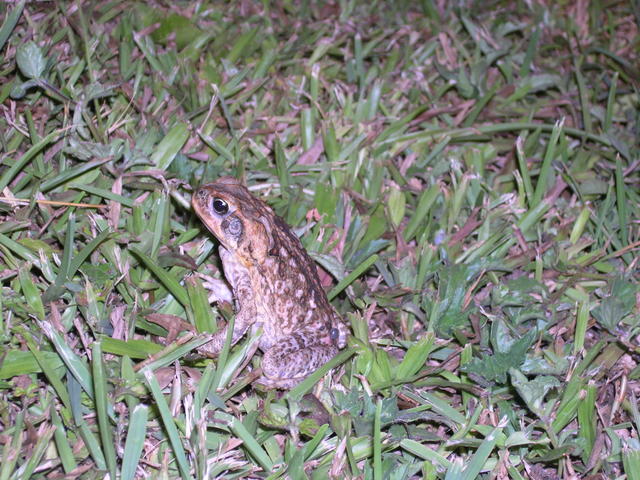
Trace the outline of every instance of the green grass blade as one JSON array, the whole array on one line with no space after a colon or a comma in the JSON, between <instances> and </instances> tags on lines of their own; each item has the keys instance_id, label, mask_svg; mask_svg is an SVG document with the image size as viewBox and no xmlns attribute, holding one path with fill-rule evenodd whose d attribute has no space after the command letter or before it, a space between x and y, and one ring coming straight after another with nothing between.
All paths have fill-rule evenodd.
<instances>
[{"instance_id":1,"label":"green grass blade","mask_svg":"<svg viewBox=\"0 0 640 480\"><path fill-rule=\"evenodd\" d=\"M496 444L498 435L503 429L499 427L496 427L485 437L479 447L466 465L460 479L463 480L473 480L477 478L494 448Z\"/></svg>"},{"instance_id":2,"label":"green grass blade","mask_svg":"<svg viewBox=\"0 0 640 480\"><path fill-rule=\"evenodd\" d=\"M40 266L41 264L40 259L29 250L22 245L14 241L8 237L0 233L0 244L8 249L25 260L35 265Z\"/></svg>"},{"instance_id":3,"label":"green grass blade","mask_svg":"<svg viewBox=\"0 0 640 480\"><path fill-rule=\"evenodd\" d=\"M95 249L108 238L111 233L110 230L105 230L101 232L76 254L71 261L67 271L68 278L72 278Z\"/></svg>"},{"instance_id":4,"label":"green grass blade","mask_svg":"<svg viewBox=\"0 0 640 480\"><path fill-rule=\"evenodd\" d=\"M376 402L373 431L373 479L380 480L383 478L382 465L382 446L381 423L380 417L382 409L382 402L379 397Z\"/></svg>"},{"instance_id":5,"label":"green grass blade","mask_svg":"<svg viewBox=\"0 0 640 480\"><path fill-rule=\"evenodd\" d=\"M129 208L133 208L135 204L133 200L124 196L116 194L108 190L100 188L95 187L91 185L77 184L72 183L67 187L74 189L83 191L88 193L92 195L95 195L120 204Z\"/></svg>"},{"instance_id":6,"label":"green grass blade","mask_svg":"<svg viewBox=\"0 0 640 480\"><path fill-rule=\"evenodd\" d=\"M189 298L186 290L176 279L163 269L156 264L151 258L139 250L134 248L130 248L130 251L140 259L146 268L150 270L160 281L163 285L184 307L188 307L189 303Z\"/></svg>"},{"instance_id":7,"label":"green grass blade","mask_svg":"<svg viewBox=\"0 0 640 480\"><path fill-rule=\"evenodd\" d=\"M164 237L165 226L168 225L169 219L169 204L167 195L163 193L156 200L153 209L152 225L153 229L150 233L151 235L151 243L150 254L151 258L156 258Z\"/></svg>"},{"instance_id":8,"label":"green grass blade","mask_svg":"<svg viewBox=\"0 0 640 480\"><path fill-rule=\"evenodd\" d=\"M552 169L552 160L554 160L556 152L556 147L563 131L564 123L564 118L555 124L550 137L541 166L533 196L532 207L536 207L541 201L544 194L548 189L548 181L551 177Z\"/></svg>"},{"instance_id":9,"label":"green grass blade","mask_svg":"<svg viewBox=\"0 0 640 480\"><path fill-rule=\"evenodd\" d=\"M65 233L63 257L58 275L56 278L56 285L61 285L70 279L70 268L71 260L73 257L73 252L75 232L75 216L72 212L68 217L67 228Z\"/></svg>"},{"instance_id":10,"label":"green grass blade","mask_svg":"<svg viewBox=\"0 0 640 480\"><path fill-rule=\"evenodd\" d=\"M585 464L587 464L596 440L596 429L597 425L596 414L596 400L597 388L595 384L591 383L586 386L583 398L580 399L580 403L577 410L577 415L579 426L579 438L581 438L585 447L582 457Z\"/></svg>"},{"instance_id":11,"label":"green grass blade","mask_svg":"<svg viewBox=\"0 0 640 480\"><path fill-rule=\"evenodd\" d=\"M627 233L628 215L626 193L626 187L624 181L624 176L622 162L618 155L616 159L615 186L616 194L616 204L619 222L619 235L620 243L625 247L628 243L628 231Z\"/></svg>"},{"instance_id":12,"label":"green grass blade","mask_svg":"<svg viewBox=\"0 0 640 480\"><path fill-rule=\"evenodd\" d=\"M31 276L29 271L31 270L31 265L27 264L19 269L18 274L21 289L26 301L28 307L36 316L41 321L45 319L45 314L44 307L40 293Z\"/></svg>"},{"instance_id":13,"label":"green grass blade","mask_svg":"<svg viewBox=\"0 0 640 480\"><path fill-rule=\"evenodd\" d=\"M23 478L27 479L32 478L35 471L46 452L55 430L55 427L51 425L41 430L36 438L36 442L32 449L30 449L30 455L26 463L23 464L16 472L15 478Z\"/></svg>"},{"instance_id":14,"label":"green grass blade","mask_svg":"<svg viewBox=\"0 0 640 480\"><path fill-rule=\"evenodd\" d=\"M57 141L62 136L63 132L59 131L53 131L38 142L25 152L20 159L14 162L12 166L5 171L0 178L0 191L2 191L14 178L19 172L23 170L30 161L51 143Z\"/></svg>"},{"instance_id":15,"label":"green grass blade","mask_svg":"<svg viewBox=\"0 0 640 480\"><path fill-rule=\"evenodd\" d=\"M168 169L171 164L186 142L189 136L188 126L183 123L178 123L172 127L163 139L158 145L150 160L155 167L163 171Z\"/></svg>"},{"instance_id":16,"label":"green grass blade","mask_svg":"<svg viewBox=\"0 0 640 480\"><path fill-rule=\"evenodd\" d=\"M93 383L91 374L86 364L71 349L57 331L55 331L52 325L47 322L40 322L40 327L45 333L54 346L60 357L86 393L92 398L94 397Z\"/></svg>"},{"instance_id":17,"label":"green grass blade","mask_svg":"<svg viewBox=\"0 0 640 480\"><path fill-rule=\"evenodd\" d=\"M141 371L145 379L157 406L163 426L168 436L173 453L177 462L181 477L184 480L192 478L184 449L175 421L154 374L147 366Z\"/></svg>"},{"instance_id":18,"label":"green grass blade","mask_svg":"<svg viewBox=\"0 0 640 480\"><path fill-rule=\"evenodd\" d=\"M54 435L55 445L64 469L67 474L74 470L78 466L73 454L73 451L66 433L66 430L59 415L58 414L53 404L49 411L51 416L52 424L55 428Z\"/></svg>"},{"instance_id":19,"label":"green grass blade","mask_svg":"<svg viewBox=\"0 0 640 480\"><path fill-rule=\"evenodd\" d=\"M402 361L395 371L396 378L401 379L409 378L414 375L424 366L426 361L434 346L435 337L431 332L424 337L409 347Z\"/></svg>"},{"instance_id":20,"label":"green grass blade","mask_svg":"<svg viewBox=\"0 0 640 480\"><path fill-rule=\"evenodd\" d=\"M122 461L121 476L121 480L133 480L135 476L138 465L143 448L147 430L147 423L149 407L141 404L135 407L131 413Z\"/></svg>"},{"instance_id":21,"label":"green grass blade","mask_svg":"<svg viewBox=\"0 0 640 480\"><path fill-rule=\"evenodd\" d=\"M148 340L136 339L125 341L116 339L106 336L100 336L99 338L102 344L103 352L121 356L127 356L131 358L144 359L156 354L162 349L162 346Z\"/></svg>"},{"instance_id":22,"label":"green grass blade","mask_svg":"<svg viewBox=\"0 0 640 480\"><path fill-rule=\"evenodd\" d=\"M336 285L328 294L330 300L337 296L341 292L346 288L356 279L365 272L378 260L379 256L375 254L369 257L362 262L349 274Z\"/></svg>"},{"instance_id":23,"label":"green grass blade","mask_svg":"<svg viewBox=\"0 0 640 480\"><path fill-rule=\"evenodd\" d=\"M230 430L242 441L247 449L254 457L265 472L270 473L273 469L272 461L256 439L238 419L224 412L216 412L215 419L227 425Z\"/></svg>"},{"instance_id":24,"label":"green grass blade","mask_svg":"<svg viewBox=\"0 0 640 480\"><path fill-rule=\"evenodd\" d=\"M188 353L202 345L210 341L210 337L201 335L183 344L180 342L179 346L172 345L167 347L163 350L163 355L157 357L151 362L147 363L147 368L154 370L167 366L179 359L183 357Z\"/></svg>"},{"instance_id":25,"label":"green grass blade","mask_svg":"<svg viewBox=\"0 0 640 480\"><path fill-rule=\"evenodd\" d=\"M44 193L57 187L81 175L91 171L113 160L112 158L104 158L79 164L78 166L66 169L53 178L42 183L40 190Z\"/></svg>"},{"instance_id":26,"label":"green grass blade","mask_svg":"<svg viewBox=\"0 0 640 480\"><path fill-rule=\"evenodd\" d=\"M59 359L59 357L51 352L41 352L30 333L25 330L22 330L21 334L25 339L27 346L48 380L51 384L54 390L59 397L66 409L71 409L71 402L66 388L63 383L61 378L56 371L56 369ZM55 363L50 357L52 356L57 357Z\"/></svg>"},{"instance_id":27,"label":"green grass blade","mask_svg":"<svg viewBox=\"0 0 640 480\"><path fill-rule=\"evenodd\" d=\"M440 467L448 469L452 466L451 462L442 455L430 448L412 439L403 439L400 443L401 448L429 462L440 465Z\"/></svg>"},{"instance_id":28,"label":"green grass blade","mask_svg":"<svg viewBox=\"0 0 640 480\"><path fill-rule=\"evenodd\" d=\"M11 11L7 14L0 30L0 50L2 50L7 40L10 36L14 28L18 22L22 14L26 1L27 0L22 0L15 4L15 5Z\"/></svg>"},{"instance_id":29,"label":"green grass blade","mask_svg":"<svg viewBox=\"0 0 640 480\"><path fill-rule=\"evenodd\" d=\"M233 63L237 61L243 54L246 49L251 45L251 43L258 32L258 28L253 28L239 36L233 45L226 57L229 62Z\"/></svg>"},{"instance_id":30,"label":"green grass blade","mask_svg":"<svg viewBox=\"0 0 640 480\"><path fill-rule=\"evenodd\" d=\"M208 295L199 278L191 276L185 279L186 289L190 300L191 310L193 313L195 327L197 332L202 333L204 332L215 333L216 329L216 324L214 315L212 314L211 307L208 300Z\"/></svg>"},{"instance_id":31,"label":"green grass blade","mask_svg":"<svg viewBox=\"0 0 640 480\"><path fill-rule=\"evenodd\" d=\"M24 425L24 419L25 411L19 411L16 415L14 422L12 426L11 439L5 443L0 460L0 480L8 480L10 477L20 456L18 452L22 451L22 446L26 436L25 432L23 431ZM5 435L9 435L8 430Z\"/></svg>"},{"instance_id":32,"label":"green grass blade","mask_svg":"<svg viewBox=\"0 0 640 480\"><path fill-rule=\"evenodd\" d=\"M622 452L622 460L624 471L627 476L627 480L640 480L640 450L636 449L629 449Z\"/></svg>"},{"instance_id":33,"label":"green grass blade","mask_svg":"<svg viewBox=\"0 0 640 480\"><path fill-rule=\"evenodd\" d=\"M76 426L78 427L79 433L95 463L96 469L100 471L106 471L107 468L105 458L98 439L94 434L91 428L87 424L82 417L75 419Z\"/></svg>"},{"instance_id":34,"label":"green grass blade","mask_svg":"<svg viewBox=\"0 0 640 480\"><path fill-rule=\"evenodd\" d=\"M100 436L105 458L111 478L116 478L116 457L113 434L108 414L108 406L110 403L107 392L102 350L100 341L95 341L92 346L92 366L93 382L95 395L96 411Z\"/></svg>"},{"instance_id":35,"label":"green grass blade","mask_svg":"<svg viewBox=\"0 0 640 480\"><path fill-rule=\"evenodd\" d=\"M613 133L612 130L615 101L616 101L617 86L619 75L616 71L611 78L611 85L609 91L606 108L605 117L603 128L605 132L610 134Z\"/></svg>"},{"instance_id":36,"label":"green grass blade","mask_svg":"<svg viewBox=\"0 0 640 480\"><path fill-rule=\"evenodd\" d=\"M581 105L582 118L586 132L592 132L593 130L591 114L591 106L589 100L589 90L586 84L586 82L581 70L583 61L579 60L574 62L574 67L578 89L579 97Z\"/></svg>"}]
</instances>

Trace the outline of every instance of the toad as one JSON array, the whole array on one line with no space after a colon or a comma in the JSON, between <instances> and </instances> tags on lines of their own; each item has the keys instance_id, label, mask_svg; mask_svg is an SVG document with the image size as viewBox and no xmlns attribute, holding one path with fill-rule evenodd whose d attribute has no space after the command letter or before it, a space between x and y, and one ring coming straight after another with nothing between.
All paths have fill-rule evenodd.
<instances>
[{"instance_id":1,"label":"toad","mask_svg":"<svg viewBox=\"0 0 640 480\"><path fill-rule=\"evenodd\" d=\"M259 340L259 348L263 351L261 384L269 388L290 389L331 358L345 345L348 331L341 318L329 302L318 278L316 267L299 240L286 223L267 204L253 196L239 181L231 177L221 177L213 183L202 186L196 190L192 198L192 205L197 215L208 229L220 242L219 252L225 276L234 294L236 315L231 340L233 345L252 327L262 326L263 332ZM212 340L200 348L201 353L212 356L219 354L227 338L227 327L215 333Z\"/></svg>"}]
</instances>

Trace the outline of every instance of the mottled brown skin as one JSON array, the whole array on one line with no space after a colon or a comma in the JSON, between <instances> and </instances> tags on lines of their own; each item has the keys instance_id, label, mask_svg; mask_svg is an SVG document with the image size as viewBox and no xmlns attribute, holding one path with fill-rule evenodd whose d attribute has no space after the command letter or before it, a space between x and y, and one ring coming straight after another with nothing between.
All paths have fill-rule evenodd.
<instances>
[{"instance_id":1,"label":"mottled brown skin","mask_svg":"<svg viewBox=\"0 0 640 480\"><path fill-rule=\"evenodd\" d=\"M221 243L219 250L225 276L232 288L236 302L236 315L231 343L236 343L251 326L262 326L263 330L259 345L264 354L262 362L263 375L259 382L271 388L291 388L331 358L346 344L347 328L329 302L318 278L315 265L288 226L268 205L256 198L237 180L231 177L222 177L213 183L200 187L193 195L192 204L195 211L205 225ZM214 335L212 340L200 349L204 354L217 355L223 347L227 333L226 328Z\"/></svg>"}]
</instances>

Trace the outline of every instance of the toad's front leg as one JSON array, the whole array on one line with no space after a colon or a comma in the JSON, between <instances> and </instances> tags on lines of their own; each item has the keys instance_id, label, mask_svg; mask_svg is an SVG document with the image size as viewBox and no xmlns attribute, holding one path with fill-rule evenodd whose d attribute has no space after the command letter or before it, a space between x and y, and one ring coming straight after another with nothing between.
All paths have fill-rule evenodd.
<instances>
[{"instance_id":1,"label":"toad's front leg","mask_svg":"<svg viewBox=\"0 0 640 480\"><path fill-rule=\"evenodd\" d=\"M219 355L226 341L228 329L228 325L221 330L215 333L209 342L198 348L197 351L201 354L208 357L213 357ZM231 341L231 345L233 345L239 341L249 328L251 324L241 320L240 316L236 316L236 319L234 323Z\"/></svg>"},{"instance_id":2,"label":"toad's front leg","mask_svg":"<svg viewBox=\"0 0 640 480\"><path fill-rule=\"evenodd\" d=\"M338 348L331 344L313 343L308 339L313 338L313 332L302 331L283 338L265 352L262 361L263 376L257 381L269 388L290 389L299 383L321 366L327 362L338 353Z\"/></svg>"},{"instance_id":3,"label":"toad's front leg","mask_svg":"<svg viewBox=\"0 0 640 480\"><path fill-rule=\"evenodd\" d=\"M247 276L242 276L238 278L234 278L233 288L236 295L236 312L231 341L231 345L236 344L249 328L256 321L257 315L253 292ZM199 353L207 356L217 356L222 349L226 341L228 329L228 325L213 335L211 341L202 346L198 350Z\"/></svg>"}]
</instances>

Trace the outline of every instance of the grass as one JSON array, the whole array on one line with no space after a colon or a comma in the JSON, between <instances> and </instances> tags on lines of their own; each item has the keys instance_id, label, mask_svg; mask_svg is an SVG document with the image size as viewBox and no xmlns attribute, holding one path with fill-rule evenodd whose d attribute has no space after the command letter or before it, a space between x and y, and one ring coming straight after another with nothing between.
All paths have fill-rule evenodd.
<instances>
[{"instance_id":1,"label":"grass","mask_svg":"<svg viewBox=\"0 0 640 480\"><path fill-rule=\"evenodd\" d=\"M0 480L35 478L222 478L640 479L639 347L640 131L639 2L492 2L424 2L212 2L15 2L3 5L0 155ZM222 317L234 319L228 304L209 304L203 279L221 276L216 244L189 209L192 188L226 174L240 177L293 227L320 268L322 283L353 333L347 349L295 389L282 395L251 387L261 357L251 336L211 360L192 354Z\"/></svg>"}]
</instances>

